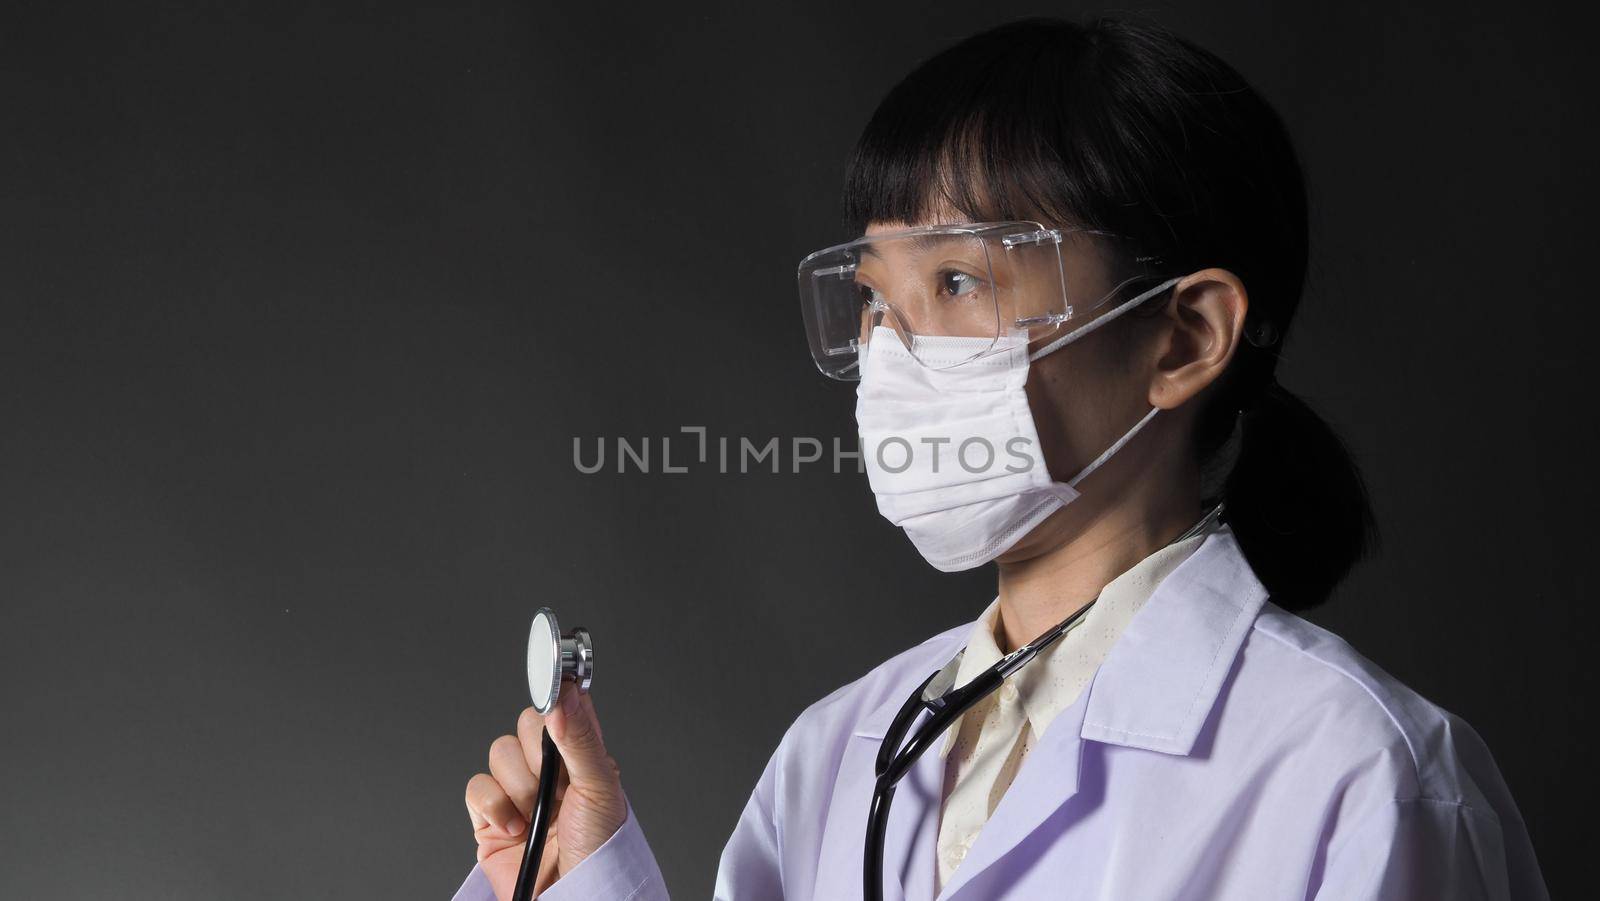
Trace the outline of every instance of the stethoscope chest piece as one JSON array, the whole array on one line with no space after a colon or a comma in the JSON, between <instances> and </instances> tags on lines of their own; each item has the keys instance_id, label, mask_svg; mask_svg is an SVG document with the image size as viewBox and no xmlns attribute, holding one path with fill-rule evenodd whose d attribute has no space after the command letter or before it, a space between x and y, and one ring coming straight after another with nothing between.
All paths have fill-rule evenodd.
<instances>
[{"instance_id":1,"label":"stethoscope chest piece","mask_svg":"<svg viewBox=\"0 0 1600 901\"><path fill-rule=\"evenodd\" d=\"M584 627L576 627L565 636L561 634L554 612L547 607L541 607L535 612L530 629L527 652L527 675L532 704L541 715L549 714L555 707L563 679L572 679L581 691L588 691L592 682L593 670L593 649L590 634Z\"/></svg>"}]
</instances>

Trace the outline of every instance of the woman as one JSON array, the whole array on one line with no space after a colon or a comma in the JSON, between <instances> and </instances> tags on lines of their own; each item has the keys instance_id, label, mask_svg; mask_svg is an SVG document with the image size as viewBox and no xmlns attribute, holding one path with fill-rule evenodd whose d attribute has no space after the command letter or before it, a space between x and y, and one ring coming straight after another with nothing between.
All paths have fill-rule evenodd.
<instances>
[{"instance_id":1,"label":"woman","mask_svg":"<svg viewBox=\"0 0 1600 901\"><path fill-rule=\"evenodd\" d=\"M774 753L722 855L717 898L844 898L862 893L909 898L1545 898L1528 834L1487 750L1472 731L1291 611L1321 602L1368 546L1371 519L1360 477L1334 433L1274 378L1277 353L1297 308L1308 252L1302 176L1281 121L1232 69L1208 53L1151 26L1102 21L1088 27L1035 19L980 34L930 59L893 90L869 123L849 172L845 206L864 239L808 257L799 277L813 353L826 375L859 381L857 409L866 468L880 508L943 571L997 562L998 596L975 622L928 639L809 707ZM536 789L541 729L548 726L571 771L538 882L546 899L666 898L661 876L623 793L588 697L568 693L546 723L529 709L466 790L480 861L456 898L509 897ZM936 718L907 701L936 670L934 688L997 683L903 766L897 796L874 800L878 774L907 736ZM1023 646L1029 662L999 682L981 674ZM873 868L868 835L881 839L882 871Z\"/></svg>"}]
</instances>

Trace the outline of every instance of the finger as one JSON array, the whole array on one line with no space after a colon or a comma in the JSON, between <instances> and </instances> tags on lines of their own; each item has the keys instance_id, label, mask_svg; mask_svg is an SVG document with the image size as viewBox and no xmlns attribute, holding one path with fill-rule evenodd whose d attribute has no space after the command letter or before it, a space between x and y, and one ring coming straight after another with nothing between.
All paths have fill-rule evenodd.
<instances>
[{"instance_id":1,"label":"finger","mask_svg":"<svg viewBox=\"0 0 1600 901\"><path fill-rule=\"evenodd\" d=\"M521 741L515 736L506 735L497 739L490 745L489 766L490 773L517 808L523 818L530 817L537 796L538 781L527 766Z\"/></svg>"},{"instance_id":2,"label":"finger","mask_svg":"<svg viewBox=\"0 0 1600 901\"><path fill-rule=\"evenodd\" d=\"M492 824L479 829L474 830L474 837L476 844L476 859L481 862L509 847L525 847L526 836L511 836Z\"/></svg>"},{"instance_id":3,"label":"finger","mask_svg":"<svg viewBox=\"0 0 1600 901\"><path fill-rule=\"evenodd\" d=\"M473 821L475 830L488 826L500 829L510 835L520 834L525 823L514 804L494 777L485 773L478 773L470 779L466 791L466 803Z\"/></svg>"},{"instance_id":4,"label":"finger","mask_svg":"<svg viewBox=\"0 0 1600 901\"><path fill-rule=\"evenodd\" d=\"M601 739L593 706L584 700L585 696L571 682L563 685L558 707L547 719L547 724L558 747L573 785L581 788L608 789L616 783L616 768Z\"/></svg>"}]
</instances>

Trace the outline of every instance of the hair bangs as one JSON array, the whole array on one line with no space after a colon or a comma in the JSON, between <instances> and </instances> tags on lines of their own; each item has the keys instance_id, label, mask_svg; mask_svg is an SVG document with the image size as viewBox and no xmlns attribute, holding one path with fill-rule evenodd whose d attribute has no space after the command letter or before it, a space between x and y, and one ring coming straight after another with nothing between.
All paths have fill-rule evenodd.
<instances>
[{"instance_id":1,"label":"hair bangs","mask_svg":"<svg viewBox=\"0 0 1600 901\"><path fill-rule=\"evenodd\" d=\"M1107 196L1090 163L1098 154L1062 154L1056 148L1089 143L1073 118L1062 122L1063 90L1072 80L1040 78L1040 66L1053 60L1013 34L1010 40L971 41L946 51L896 86L880 105L860 138L847 173L843 200L845 223L857 235L873 222L924 224L961 218L973 221L1037 220L1049 225L1103 227L1101 211L1094 208L1093 199Z\"/></svg>"}]
</instances>

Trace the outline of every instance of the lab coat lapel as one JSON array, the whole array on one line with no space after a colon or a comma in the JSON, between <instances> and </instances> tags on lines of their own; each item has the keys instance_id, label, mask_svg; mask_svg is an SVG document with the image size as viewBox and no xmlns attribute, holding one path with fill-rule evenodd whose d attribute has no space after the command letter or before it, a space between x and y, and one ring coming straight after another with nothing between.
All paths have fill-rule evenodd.
<instances>
[{"instance_id":1,"label":"lab coat lapel","mask_svg":"<svg viewBox=\"0 0 1600 901\"><path fill-rule=\"evenodd\" d=\"M943 759L934 745L919 758L899 784L891 806L885 840L884 874L886 884L897 881L901 884L904 899L932 899L936 861L938 828L942 803ZM923 726L932 715L924 710L908 735Z\"/></svg>"},{"instance_id":2,"label":"lab coat lapel","mask_svg":"<svg viewBox=\"0 0 1600 901\"><path fill-rule=\"evenodd\" d=\"M836 785L829 803L819 859L827 862L817 873L811 897L818 899L861 897L866 824L876 780L875 763L889 725L907 697L930 672L944 665L959 649L968 627L962 627L928 642L902 664L884 695L858 724L846 742L839 764ZM924 753L901 780L892 803L885 838L883 894L885 901L925 901L932 898L939 811L942 799L943 758L935 747ZM919 714L908 735L923 724L930 715L926 710Z\"/></svg>"},{"instance_id":3,"label":"lab coat lapel","mask_svg":"<svg viewBox=\"0 0 1600 901\"><path fill-rule=\"evenodd\" d=\"M999 860L1031 833L1049 816L1076 795L1079 787L1083 742L1080 733L1087 704L1087 692L1057 716L1022 764L1013 782L1004 794L963 861L957 866L938 898L955 900L972 879Z\"/></svg>"},{"instance_id":4,"label":"lab coat lapel","mask_svg":"<svg viewBox=\"0 0 1600 901\"><path fill-rule=\"evenodd\" d=\"M885 837L883 898L887 901L932 899L939 810L941 802L943 760L935 749L923 754L899 784L892 802ZM883 739L884 717L873 716L850 737L840 767L837 789L830 803L820 859L833 862L819 871L813 898L861 897L865 828L875 783L874 763ZM924 710L911 729L921 726L930 715ZM891 716L899 701L887 711ZM856 861L854 866L842 865L847 861Z\"/></svg>"},{"instance_id":5,"label":"lab coat lapel","mask_svg":"<svg viewBox=\"0 0 1600 901\"><path fill-rule=\"evenodd\" d=\"M1266 595L1226 526L1213 534L1160 584L1125 631L1078 700L1057 716L1027 759L939 897L953 900L983 871L1001 859L1078 792L1084 745L1091 741L1177 755L1189 755Z\"/></svg>"}]
</instances>

